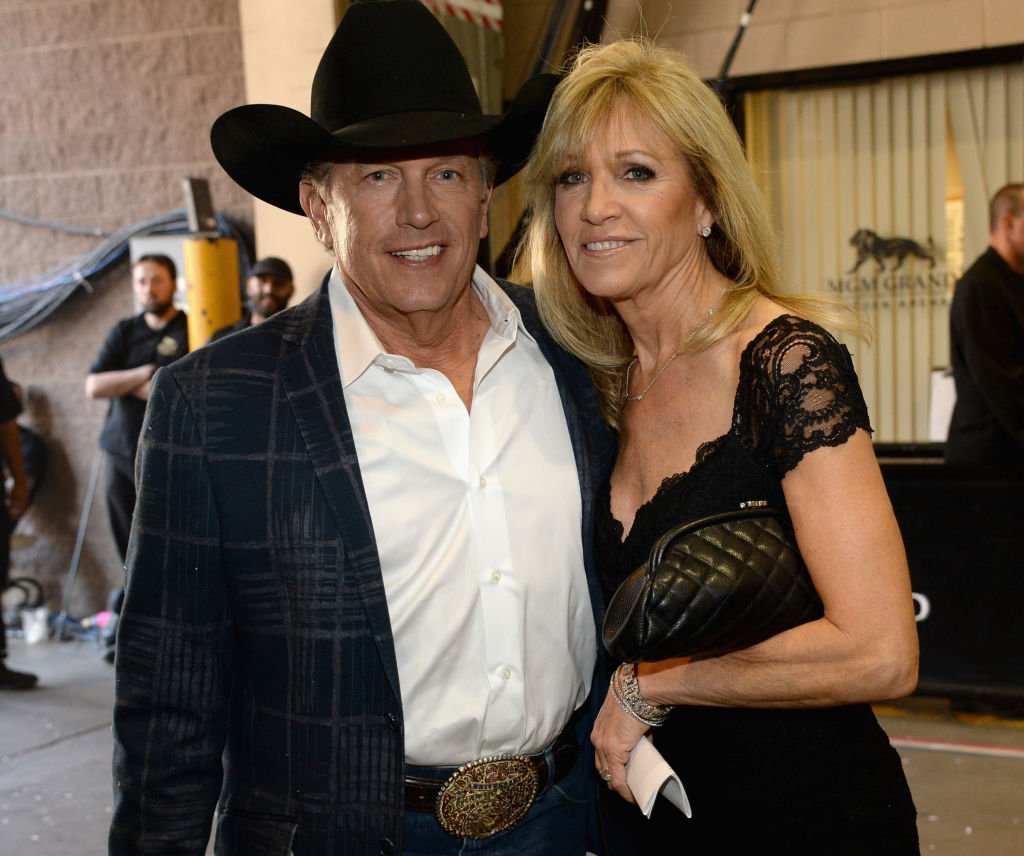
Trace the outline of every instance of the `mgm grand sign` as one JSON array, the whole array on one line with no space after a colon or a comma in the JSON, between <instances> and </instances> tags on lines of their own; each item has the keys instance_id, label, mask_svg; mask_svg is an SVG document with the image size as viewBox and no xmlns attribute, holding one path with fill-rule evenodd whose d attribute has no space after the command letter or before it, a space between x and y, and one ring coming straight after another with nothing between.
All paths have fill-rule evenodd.
<instances>
[{"instance_id":1,"label":"mgm grand sign","mask_svg":"<svg viewBox=\"0 0 1024 856\"><path fill-rule=\"evenodd\" d=\"M869 229L860 228L848 239L856 254L853 264L844 275L825 279L825 292L863 309L918 308L948 305L956 279L942 267L937 270L938 253L930 236L924 243L905 237L884 237Z\"/></svg>"}]
</instances>

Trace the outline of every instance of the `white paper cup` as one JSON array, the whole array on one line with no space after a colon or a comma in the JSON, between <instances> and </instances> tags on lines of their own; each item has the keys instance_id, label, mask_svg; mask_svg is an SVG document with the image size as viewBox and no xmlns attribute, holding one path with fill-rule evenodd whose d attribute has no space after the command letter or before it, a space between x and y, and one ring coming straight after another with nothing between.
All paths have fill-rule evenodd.
<instances>
[{"instance_id":1,"label":"white paper cup","mask_svg":"<svg viewBox=\"0 0 1024 856\"><path fill-rule=\"evenodd\" d=\"M35 644L47 640L49 636L49 610L45 607L22 610L21 617L25 641L29 644Z\"/></svg>"}]
</instances>

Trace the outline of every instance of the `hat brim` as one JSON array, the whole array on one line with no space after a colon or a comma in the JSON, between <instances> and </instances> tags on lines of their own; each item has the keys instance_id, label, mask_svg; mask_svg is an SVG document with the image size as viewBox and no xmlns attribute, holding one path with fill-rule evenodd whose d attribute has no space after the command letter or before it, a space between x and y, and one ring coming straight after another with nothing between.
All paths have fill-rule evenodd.
<instances>
[{"instance_id":1,"label":"hat brim","mask_svg":"<svg viewBox=\"0 0 1024 856\"><path fill-rule=\"evenodd\" d=\"M497 163L496 185L508 180L522 168L528 158L559 77L544 73L525 82L505 116L429 111L381 116L331 132L297 110L279 105L253 104L234 108L216 119L211 130L211 143L215 157L230 177L249 193L274 206L303 216L299 201L299 183L304 169L313 159L377 149L399 150L461 140L480 139Z\"/></svg>"}]
</instances>

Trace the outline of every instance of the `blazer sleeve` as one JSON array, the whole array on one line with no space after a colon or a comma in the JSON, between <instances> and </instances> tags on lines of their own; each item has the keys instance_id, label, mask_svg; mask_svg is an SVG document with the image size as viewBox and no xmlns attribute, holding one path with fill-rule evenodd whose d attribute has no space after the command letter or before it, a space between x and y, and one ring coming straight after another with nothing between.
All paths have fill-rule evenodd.
<instances>
[{"instance_id":1,"label":"blazer sleeve","mask_svg":"<svg viewBox=\"0 0 1024 856\"><path fill-rule=\"evenodd\" d=\"M200 427L173 371L162 369L155 376L143 429L136 472L138 498L128 552L126 597L118 628L113 736L114 807L108 845L110 854L204 854L223 777L221 756L225 741L227 704L232 670L232 631L223 576L217 510L204 454Z\"/></svg>"}]
</instances>

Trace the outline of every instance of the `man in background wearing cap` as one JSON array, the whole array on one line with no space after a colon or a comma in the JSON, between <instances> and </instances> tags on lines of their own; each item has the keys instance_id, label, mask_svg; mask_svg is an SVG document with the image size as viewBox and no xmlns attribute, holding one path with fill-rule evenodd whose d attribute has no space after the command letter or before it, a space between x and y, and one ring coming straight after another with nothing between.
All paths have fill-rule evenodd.
<instances>
[{"instance_id":1,"label":"man in background wearing cap","mask_svg":"<svg viewBox=\"0 0 1024 856\"><path fill-rule=\"evenodd\" d=\"M115 716L115 799L110 854L204 853L217 800L217 854L490 854L494 856L583 856L596 786L587 738L593 707L602 601L591 548L595 496L614 451L585 370L545 335L529 290L495 281L475 264L493 186L513 174L526 159L554 84L550 76L527 83L505 117L483 115L464 62L440 23L416 0L350 4L313 78L311 117L273 104L238 107L218 119L212 131L213 152L229 174L256 197L306 217L336 263L318 293L260 324L199 350L156 376L140 453L138 506L128 562L128 590L120 631Z\"/></svg>"},{"instance_id":2,"label":"man in background wearing cap","mask_svg":"<svg viewBox=\"0 0 1024 856\"><path fill-rule=\"evenodd\" d=\"M293 276L289 265L280 258L269 256L256 262L250 270L246 283L246 290L249 301L249 308L238 322L221 328L214 332L209 341L215 341L228 335L260 323L286 307L294 292Z\"/></svg>"}]
</instances>

